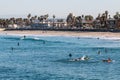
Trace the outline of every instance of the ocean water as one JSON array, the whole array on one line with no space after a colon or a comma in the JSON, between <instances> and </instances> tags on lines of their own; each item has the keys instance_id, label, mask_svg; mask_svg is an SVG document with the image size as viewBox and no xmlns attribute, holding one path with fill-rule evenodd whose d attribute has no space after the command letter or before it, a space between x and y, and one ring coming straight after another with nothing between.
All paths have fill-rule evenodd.
<instances>
[{"instance_id":1,"label":"ocean water","mask_svg":"<svg viewBox=\"0 0 120 80\"><path fill-rule=\"evenodd\" d=\"M0 38L0 80L120 80L120 40L112 40L92 38L74 37L53 36L27 36L24 38L21 36L5 35L1 35ZM86 55L90 57L90 59L86 61L72 61L70 60L84 56L82 55ZM112 63L102 62L103 59L107 59L109 56L112 60ZM102 54L97 54L98 51L102 52L100 53ZM71 58L67 55L72 54Z\"/></svg>"}]
</instances>

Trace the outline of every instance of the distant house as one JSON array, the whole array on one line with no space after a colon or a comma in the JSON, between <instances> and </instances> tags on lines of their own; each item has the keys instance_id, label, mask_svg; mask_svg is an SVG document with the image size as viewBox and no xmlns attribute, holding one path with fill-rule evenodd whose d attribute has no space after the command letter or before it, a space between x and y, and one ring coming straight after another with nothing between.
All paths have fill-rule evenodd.
<instances>
[{"instance_id":1,"label":"distant house","mask_svg":"<svg viewBox=\"0 0 120 80\"><path fill-rule=\"evenodd\" d=\"M100 20L94 20L93 23L93 27L96 29L100 29L101 25Z\"/></svg>"},{"instance_id":2,"label":"distant house","mask_svg":"<svg viewBox=\"0 0 120 80\"><path fill-rule=\"evenodd\" d=\"M120 19L116 20L116 25L117 29L120 29Z\"/></svg>"},{"instance_id":3,"label":"distant house","mask_svg":"<svg viewBox=\"0 0 120 80\"><path fill-rule=\"evenodd\" d=\"M32 23L31 26L32 29L46 29L50 27L50 23L46 22L48 23Z\"/></svg>"},{"instance_id":4,"label":"distant house","mask_svg":"<svg viewBox=\"0 0 120 80\"><path fill-rule=\"evenodd\" d=\"M65 28L67 26L67 22L63 19L55 19L53 22L53 19L50 23L51 28L57 28L55 29L61 28Z\"/></svg>"},{"instance_id":5,"label":"distant house","mask_svg":"<svg viewBox=\"0 0 120 80\"><path fill-rule=\"evenodd\" d=\"M32 19L32 23L37 23L41 22L37 19L33 20Z\"/></svg>"},{"instance_id":6,"label":"distant house","mask_svg":"<svg viewBox=\"0 0 120 80\"><path fill-rule=\"evenodd\" d=\"M7 28L14 29L18 28L20 27L16 24L11 24L7 26L9 27Z\"/></svg>"},{"instance_id":7,"label":"distant house","mask_svg":"<svg viewBox=\"0 0 120 80\"><path fill-rule=\"evenodd\" d=\"M67 26L67 23L65 22L56 22L53 24L57 27L63 27Z\"/></svg>"},{"instance_id":8,"label":"distant house","mask_svg":"<svg viewBox=\"0 0 120 80\"><path fill-rule=\"evenodd\" d=\"M117 24L115 19L108 19L107 21L107 25L109 29L115 29L116 28L116 24Z\"/></svg>"},{"instance_id":9,"label":"distant house","mask_svg":"<svg viewBox=\"0 0 120 80\"><path fill-rule=\"evenodd\" d=\"M82 20L82 27L88 29L92 29L93 27L93 20Z\"/></svg>"}]
</instances>

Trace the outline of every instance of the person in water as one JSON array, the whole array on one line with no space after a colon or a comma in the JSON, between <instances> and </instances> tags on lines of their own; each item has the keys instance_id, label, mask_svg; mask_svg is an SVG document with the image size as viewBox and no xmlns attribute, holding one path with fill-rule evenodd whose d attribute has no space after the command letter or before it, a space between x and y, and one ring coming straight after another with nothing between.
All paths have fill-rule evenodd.
<instances>
[{"instance_id":1,"label":"person in water","mask_svg":"<svg viewBox=\"0 0 120 80\"><path fill-rule=\"evenodd\" d=\"M86 55L84 59L86 60L91 59Z\"/></svg>"},{"instance_id":2,"label":"person in water","mask_svg":"<svg viewBox=\"0 0 120 80\"><path fill-rule=\"evenodd\" d=\"M98 50L98 54L101 54L100 50L99 52Z\"/></svg>"},{"instance_id":3,"label":"person in water","mask_svg":"<svg viewBox=\"0 0 120 80\"><path fill-rule=\"evenodd\" d=\"M113 61L109 58L107 60L103 60L103 62L108 62L109 63Z\"/></svg>"},{"instance_id":4,"label":"person in water","mask_svg":"<svg viewBox=\"0 0 120 80\"><path fill-rule=\"evenodd\" d=\"M113 61L109 58L108 57L108 62L112 62Z\"/></svg>"},{"instance_id":5,"label":"person in water","mask_svg":"<svg viewBox=\"0 0 120 80\"><path fill-rule=\"evenodd\" d=\"M81 56L80 60L88 60L89 58L87 55L82 57Z\"/></svg>"},{"instance_id":6,"label":"person in water","mask_svg":"<svg viewBox=\"0 0 120 80\"><path fill-rule=\"evenodd\" d=\"M72 56L71 52L69 55L70 59Z\"/></svg>"},{"instance_id":7,"label":"person in water","mask_svg":"<svg viewBox=\"0 0 120 80\"><path fill-rule=\"evenodd\" d=\"M105 53L109 52L108 51L105 47Z\"/></svg>"},{"instance_id":8,"label":"person in water","mask_svg":"<svg viewBox=\"0 0 120 80\"><path fill-rule=\"evenodd\" d=\"M75 61L83 61L91 59L87 56L83 56L75 59L72 60Z\"/></svg>"},{"instance_id":9,"label":"person in water","mask_svg":"<svg viewBox=\"0 0 120 80\"><path fill-rule=\"evenodd\" d=\"M43 41L43 44L45 44L45 41Z\"/></svg>"},{"instance_id":10,"label":"person in water","mask_svg":"<svg viewBox=\"0 0 120 80\"><path fill-rule=\"evenodd\" d=\"M12 46L11 48L12 52L14 49Z\"/></svg>"},{"instance_id":11,"label":"person in water","mask_svg":"<svg viewBox=\"0 0 120 80\"><path fill-rule=\"evenodd\" d=\"M19 46L20 45L18 41L17 45Z\"/></svg>"},{"instance_id":12,"label":"person in water","mask_svg":"<svg viewBox=\"0 0 120 80\"><path fill-rule=\"evenodd\" d=\"M24 39L26 38L25 34L24 37L23 35Z\"/></svg>"}]
</instances>

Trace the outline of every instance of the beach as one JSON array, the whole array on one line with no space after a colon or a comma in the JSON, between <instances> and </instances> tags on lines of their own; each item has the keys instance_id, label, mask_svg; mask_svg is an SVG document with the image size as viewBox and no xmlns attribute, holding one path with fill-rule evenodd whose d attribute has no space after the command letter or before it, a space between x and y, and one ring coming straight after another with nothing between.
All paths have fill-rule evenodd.
<instances>
[{"instance_id":1,"label":"beach","mask_svg":"<svg viewBox=\"0 0 120 80\"><path fill-rule=\"evenodd\" d=\"M108 32L86 32L72 31L44 31L38 30L34 31L36 30L32 31L26 31L28 30L23 31L19 31L15 30L17 31L0 31L0 34L5 35L3 34L8 35L27 35L25 36L29 35L44 36L65 36L80 37L87 37L102 38L120 38L120 33Z\"/></svg>"}]
</instances>

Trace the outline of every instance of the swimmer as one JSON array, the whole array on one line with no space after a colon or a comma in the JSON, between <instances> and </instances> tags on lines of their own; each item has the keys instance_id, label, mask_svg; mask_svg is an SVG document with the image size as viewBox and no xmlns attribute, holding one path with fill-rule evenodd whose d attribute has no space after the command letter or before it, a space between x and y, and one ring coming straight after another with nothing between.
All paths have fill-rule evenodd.
<instances>
[{"instance_id":1,"label":"swimmer","mask_svg":"<svg viewBox=\"0 0 120 80\"><path fill-rule=\"evenodd\" d=\"M17 45L19 46L20 45L18 41Z\"/></svg>"},{"instance_id":2,"label":"swimmer","mask_svg":"<svg viewBox=\"0 0 120 80\"><path fill-rule=\"evenodd\" d=\"M69 55L70 59L72 56L71 52Z\"/></svg>"},{"instance_id":3,"label":"swimmer","mask_svg":"<svg viewBox=\"0 0 120 80\"><path fill-rule=\"evenodd\" d=\"M105 47L105 53L109 52L108 51Z\"/></svg>"},{"instance_id":4,"label":"swimmer","mask_svg":"<svg viewBox=\"0 0 120 80\"><path fill-rule=\"evenodd\" d=\"M12 52L14 49L12 46L11 48Z\"/></svg>"},{"instance_id":5,"label":"swimmer","mask_svg":"<svg viewBox=\"0 0 120 80\"><path fill-rule=\"evenodd\" d=\"M98 50L98 54L101 54L100 50L99 52Z\"/></svg>"},{"instance_id":6,"label":"swimmer","mask_svg":"<svg viewBox=\"0 0 120 80\"><path fill-rule=\"evenodd\" d=\"M25 34L24 37L23 35L24 39L26 38Z\"/></svg>"}]
</instances>

